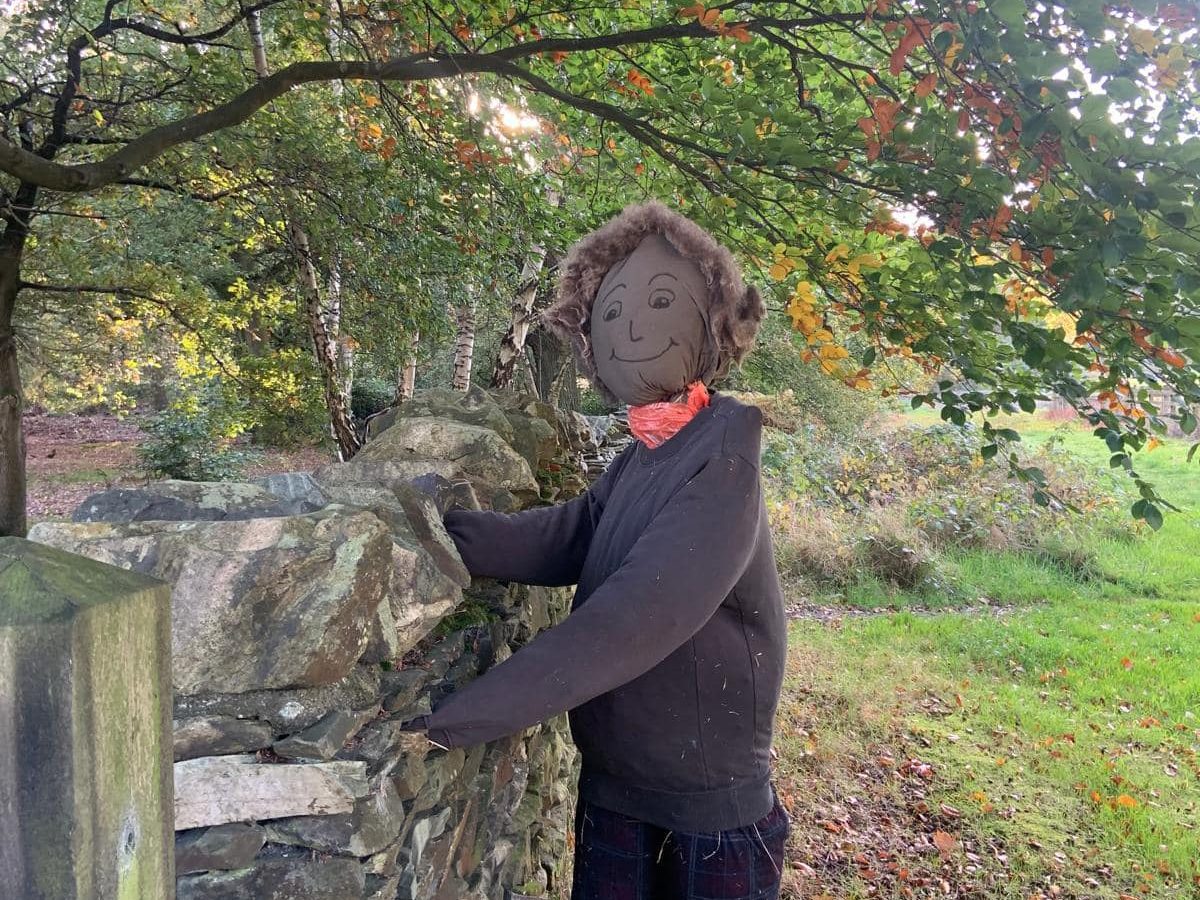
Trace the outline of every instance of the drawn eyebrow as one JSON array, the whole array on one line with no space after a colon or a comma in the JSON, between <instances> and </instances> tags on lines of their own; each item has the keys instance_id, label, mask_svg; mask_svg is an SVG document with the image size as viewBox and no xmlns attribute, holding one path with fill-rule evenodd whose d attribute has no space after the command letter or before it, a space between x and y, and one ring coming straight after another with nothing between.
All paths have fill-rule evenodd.
<instances>
[{"instance_id":1,"label":"drawn eyebrow","mask_svg":"<svg viewBox=\"0 0 1200 900\"><path fill-rule=\"evenodd\" d=\"M628 289L627 285L623 283L618 284L614 285L607 291L603 297L600 302L603 304L605 301L611 294L614 291L618 288L624 288Z\"/></svg>"},{"instance_id":2,"label":"drawn eyebrow","mask_svg":"<svg viewBox=\"0 0 1200 900\"><path fill-rule=\"evenodd\" d=\"M648 280L648 284L652 282L656 279L662 277L669 277L678 282L678 278L672 274L668 272L663 272L653 276Z\"/></svg>"}]
</instances>

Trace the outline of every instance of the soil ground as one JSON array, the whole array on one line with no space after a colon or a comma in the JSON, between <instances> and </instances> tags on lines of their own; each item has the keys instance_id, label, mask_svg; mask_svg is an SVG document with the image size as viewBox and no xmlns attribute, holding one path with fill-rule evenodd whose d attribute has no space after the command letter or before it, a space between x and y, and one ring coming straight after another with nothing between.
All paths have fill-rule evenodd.
<instances>
[{"instance_id":1,"label":"soil ground","mask_svg":"<svg viewBox=\"0 0 1200 900\"><path fill-rule=\"evenodd\" d=\"M120 418L105 414L83 415L53 415L41 412L29 412L24 419L27 446L28 510L31 524L40 520L69 518L73 510L89 495L112 486L144 483L149 479L139 463L135 448L145 437L136 416ZM309 471L332 460L327 452L319 448L299 448L294 450L264 449L246 469L245 478L286 471Z\"/></svg>"}]
</instances>

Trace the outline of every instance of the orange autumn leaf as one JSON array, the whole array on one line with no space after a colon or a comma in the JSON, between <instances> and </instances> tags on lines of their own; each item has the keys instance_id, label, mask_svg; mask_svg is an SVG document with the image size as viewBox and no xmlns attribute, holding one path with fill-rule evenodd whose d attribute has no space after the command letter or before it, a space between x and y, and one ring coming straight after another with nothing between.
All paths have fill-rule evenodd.
<instances>
[{"instance_id":1,"label":"orange autumn leaf","mask_svg":"<svg viewBox=\"0 0 1200 900\"><path fill-rule=\"evenodd\" d=\"M639 72L635 69L630 69L626 77L629 82L649 96L654 94L654 87L649 78Z\"/></svg>"},{"instance_id":2,"label":"orange autumn leaf","mask_svg":"<svg viewBox=\"0 0 1200 900\"><path fill-rule=\"evenodd\" d=\"M1013 241L1009 250L1009 255L1012 260L1013 261L1018 263L1022 261L1023 253L1021 245L1019 241Z\"/></svg>"},{"instance_id":3,"label":"orange autumn leaf","mask_svg":"<svg viewBox=\"0 0 1200 900\"><path fill-rule=\"evenodd\" d=\"M678 15L685 18L696 18L700 24L707 28L715 29L717 24L721 22L721 11L714 9L708 9L701 3L697 3L691 6L685 7L678 10Z\"/></svg>"},{"instance_id":4,"label":"orange autumn leaf","mask_svg":"<svg viewBox=\"0 0 1200 900\"><path fill-rule=\"evenodd\" d=\"M1044 266L1049 267L1053 263L1055 256L1053 248L1049 247L1043 247L1041 254L1041 259Z\"/></svg>"},{"instance_id":5,"label":"orange autumn leaf","mask_svg":"<svg viewBox=\"0 0 1200 900\"><path fill-rule=\"evenodd\" d=\"M931 72L918 82L915 89L915 93L918 98L925 98L932 92L937 82L937 72Z\"/></svg>"},{"instance_id":6,"label":"orange autumn leaf","mask_svg":"<svg viewBox=\"0 0 1200 900\"><path fill-rule=\"evenodd\" d=\"M1180 354L1172 350L1164 349L1160 349L1157 354L1159 359L1176 368L1182 368L1186 366L1186 359Z\"/></svg>"},{"instance_id":7,"label":"orange autumn leaf","mask_svg":"<svg viewBox=\"0 0 1200 900\"><path fill-rule=\"evenodd\" d=\"M735 23L723 31L725 35L734 39L742 43L748 43L751 39L751 35L744 23Z\"/></svg>"},{"instance_id":8,"label":"orange autumn leaf","mask_svg":"<svg viewBox=\"0 0 1200 900\"><path fill-rule=\"evenodd\" d=\"M947 832L940 830L936 830L933 834L932 839L935 846L939 852L944 855L950 853L956 848L958 843L954 836Z\"/></svg>"},{"instance_id":9,"label":"orange autumn leaf","mask_svg":"<svg viewBox=\"0 0 1200 900\"><path fill-rule=\"evenodd\" d=\"M550 56L553 63L557 65L564 61L568 57L569 53L567 51L557 50L551 52Z\"/></svg>"},{"instance_id":10,"label":"orange autumn leaf","mask_svg":"<svg viewBox=\"0 0 1200 900\"><path fill-rule=\"evenodd\" d=\"M1113 801L1114 805L1126 808L1134 808L1139 805L1137 800L1128 794L1119 794Z\"/></svg>"},{"instance_id":11,"label":"orange autumn leaf","mask_svg":"<svg viewBox=\"0 0 1200 900\"><path fill-rule=\"evenodd\" d=\"M1128 657L1126 657L1121 660L1121 665L1125 670L1130 670L1134 667L1133 661Z\"/></svg>"},{"instance_id":12,"label":"orange autumn leaf","mask_svg":"<svg viewBox=\"0 0 1200 900\"><path fill-rule=\"evenodd\" d=\"M909 17L904 20L904 25L906 32L891 55L889 69L892 75L899 75L903 69L907 56L918 46L929 39L933 24L927 19Z\"/></svg>"},{"instance_id":13,"label":"orange autumn leaf","mask_svg":"<svg viewBox=\"0 0 1200 900\"><path fill-rule=\"evenodd\" d=\"M873 97L870 101L874 118L881 138L889 136L895 128L895 116L902 106L902 101L898 100L891 101L881 97Z\"/></svg>"}]
</instances>

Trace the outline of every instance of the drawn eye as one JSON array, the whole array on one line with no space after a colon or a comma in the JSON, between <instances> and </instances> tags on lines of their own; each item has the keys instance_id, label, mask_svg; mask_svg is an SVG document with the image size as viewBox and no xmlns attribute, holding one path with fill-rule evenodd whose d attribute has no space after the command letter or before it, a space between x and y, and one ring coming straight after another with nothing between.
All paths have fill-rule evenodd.
<instances>
[{"instance_id":1,"label":"drawn eye","mask_svg":"<svg viewBox=\"0 0 1200 900\"><path fill-rule=\"evenodd\" d=\"M614 301L603 314L603 321L611 321L619 317L621 313L621 305L620 301Z\"/></svg>"},{"instance_id":2,"label":"drawn eye","mask_svg":"<svg viewBox=\"0 0 1200 900\"><path fill-rule=\"evenodd\" d=\"M649 302L649 307L656 309L664 309L670 306L675 298L674 292L668 289L662 288L658 288L650 295Z\"/></svg>"}]
</instances>

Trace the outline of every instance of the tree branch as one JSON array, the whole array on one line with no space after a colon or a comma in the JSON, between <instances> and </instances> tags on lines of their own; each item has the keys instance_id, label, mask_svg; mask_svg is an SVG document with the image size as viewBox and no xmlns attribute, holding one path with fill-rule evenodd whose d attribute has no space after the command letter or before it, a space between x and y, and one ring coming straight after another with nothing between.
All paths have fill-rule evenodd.
<instances>
[{"instance_id":1,"label":"tree branch","mask_svg":"<svg viewBox=\"0 0 1200 900\"><path fill-rule=\"evenodd\" d=\"M127 177L172 147L245 121L262 107L301 84L337 80L421 81L479 72L503 72L511 61L551 52L581 52L688 37L714 40L720 35L696 22L664 25L584 38L551 38L509 46L487 54L433 53L396 58L380 62L360 61L301 62L293 64L260 81L228 101L211 109L155 128L98 162L67 166L52 162L46 153L32 153L0 138L0 170L27 182L56 191L79 192L98 188ZM789 20L765 17L741 23L750 31L761 33L770 28L795 29L862 18L862 14L836 13Z\"/></svg>"}]
</instances>

